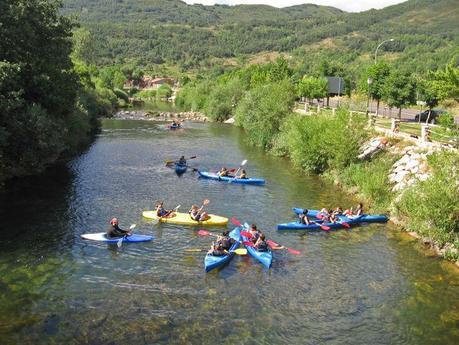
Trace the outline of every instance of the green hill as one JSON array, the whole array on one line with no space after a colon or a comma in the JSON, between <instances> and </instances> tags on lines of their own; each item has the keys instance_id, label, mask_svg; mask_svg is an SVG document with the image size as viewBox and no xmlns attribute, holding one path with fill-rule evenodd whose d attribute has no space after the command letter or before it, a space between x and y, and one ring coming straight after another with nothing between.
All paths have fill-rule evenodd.
<instances>
[{"instance_id":1,"label":"green hill","mask_svg":"<svg viewBox=\"0 0 459 345\"><path fill-rule=\"evenodd\" d=\"M95 58L98 64L122 63L132 61L148 66L155 64L179 65L184 70L210 66L216 63L222 63L225 59L256 54L263 52L292 52L298 56L305 54L312 56L320 53L345 57L344 62L351 63L359 57L369 60L378 42L388 38L395 38L396 42L384 46L384 50L393 53L391 58L402 66L417 70L433 69L447 62L458 53L459 29L459 7L456 0L412 0L379 10L371 10L359 13L347 13L335 8L308 4L278 9L264 5L214 6L192 5L176 0L64 0L63 13L75 15L84 27L88 28L93 34L96 54Z\"/></svg>"}]
</instances>

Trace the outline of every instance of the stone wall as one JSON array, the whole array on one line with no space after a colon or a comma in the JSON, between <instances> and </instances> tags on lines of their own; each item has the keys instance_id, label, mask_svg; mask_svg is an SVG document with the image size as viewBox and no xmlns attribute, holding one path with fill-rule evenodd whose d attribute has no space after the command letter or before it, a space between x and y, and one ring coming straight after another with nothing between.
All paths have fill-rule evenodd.
<instances>
[{"instance_id":1,"label":"stone wall","mask_svg":"<svg viewBox=\"0 0 459 345\"><path fill-rule=\"evenodd\" d=\"M113 115L113 118L118 119L140 120L155 121L167 121L175 119L176 120L185 120L205 122L209 120L203 113L197 112L163 112L140 110L120 110Z\"/></svg>"}]
</instances>

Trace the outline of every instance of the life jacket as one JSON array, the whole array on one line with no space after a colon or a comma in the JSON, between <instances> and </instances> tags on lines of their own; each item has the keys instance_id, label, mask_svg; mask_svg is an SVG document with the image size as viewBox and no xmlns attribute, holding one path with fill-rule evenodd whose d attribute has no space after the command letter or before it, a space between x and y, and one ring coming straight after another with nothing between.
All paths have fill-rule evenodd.
<instances>
[{"instance_id":1,"label":"life jacket","mask_svg":"<svg viewBox=\"0 0 459 345\"><path fill-rule=\"evenodd\" d=\"M224 237L220 240L220 244L222 248L227 250L230 249L230 248L233 243L232 239L228 237Z\"/></svg>"},{"instance_id":2,"label":"life jacket","mask_svg":"<svg viewBox=\"0 0 459 345\"><path fill-rule=\"evenodd\" d=\"M263 252L268 251L268 246L266 241L261 241L258 246L258 248L257 246L258 251Z\"/></svg>"}]
</instances>

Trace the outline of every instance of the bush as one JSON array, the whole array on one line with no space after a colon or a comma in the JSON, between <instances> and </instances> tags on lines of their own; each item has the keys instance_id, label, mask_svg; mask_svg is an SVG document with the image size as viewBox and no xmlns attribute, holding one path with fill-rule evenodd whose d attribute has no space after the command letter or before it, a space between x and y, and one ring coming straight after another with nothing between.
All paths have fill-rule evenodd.
<instances>
[{"instance_id":1,"label":"bush","mask_svg":"<svg viewBox=\"0 0 459 345\"><path fill-rule=\"evenodd\" d=\"M273 140L277 135L281 125L290 114L294 103L294 93L293 86L289 81L285 80L279 83L273 83L258 87L246 93L246 94L239 104L236 111L236 118L237 124L241 126L247 131L249 142L256 146L266 148L271 148L273 144Z\"/></svg>"},{"instance_id":2,"label":"bush","mask_svg":"<svg viewBox=\"0 0 459 345\"><path fill-rule=\"evenodd\" d=\"M237 78L229 80L227 83L220 84L216 86L210 94L206 103L205 111L208 116L212 119L216 121L223 121L227 119L232 116L235 110L237 105L242 97L244 92L242 82Z\"/></svg>"},{"instance_id":3,"label":"bush","mask_svg":"<svg viewBox=\"0 0 459 345\"><path fill-rule=\"evenodd\" d=\"M157 94L156 90L142 90L138 92L134 95L138 98L145 99L150 99L155 98Z\"/></svg>"},{"instance_id":4,"label":"bush","mask_svg":"<svg viewBox=\"0 0 459 345\"><path fill-rule=\"evenodd\" d=\"M459 155L454 152L442 152L430 156L429 163L433 170L431 177L425 181L422 181L406 190L403 194L401 200L396 206L397 213L402 217L406 217L408 229L437 240L442 244L449 242L459 242Z\"/></svg>"},{"instance_id":5,"label":"bush","mask_svg":"<svg viewBox=\"0 0 459 345\"><path fill-rule=\"evenodd\" d=\"M334 116L330 113L324 112L319 115L313 116L301 116L297 115L290 117L288 121L282 126L282 134L276 140L275 152L288 154L295 165L307 171L317 173L321 173L329 169L341 169L348 165L356 159L360 145L363 141L367 139L369 134L364 129L366 121L364 117L359 115L355 115L351 116L348 111L342 110Z\"/></svg>"}]
</instances>

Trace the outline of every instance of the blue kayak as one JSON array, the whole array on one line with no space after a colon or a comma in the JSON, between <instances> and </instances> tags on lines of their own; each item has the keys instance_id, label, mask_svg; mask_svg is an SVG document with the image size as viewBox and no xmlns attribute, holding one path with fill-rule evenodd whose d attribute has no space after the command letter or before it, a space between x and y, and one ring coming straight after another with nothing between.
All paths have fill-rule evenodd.
<instances>
[{"instance_id":1,"label":"blue kayak","mask_svg":"<svg viewBox=\"0 0 459 345\"><path fill-rule=\"evenodd\" d=\"M265 184L265 180L260 178L250 178L242 179L233 177L221 176L220 176L216 173L198 171L200 177L210 179L222 181L230 183L251 184L261 185Z\"/></svg>"},{"instance_id":2,"label":"blue kayak","mask_svg":"<svg viewBox=\"0 0 459 345\"><path fill-rule=\"evenodd\" d=\"M223 266L227 263L234 257L235 253L231 253L228 255L216 256L209 254L205 255L204 263L205 271L208 272L215 268ZM236 250L240 244L241 238L240 232L241 228L237 227L230 232L229 236L236 241L230 248L229 252Z\"/></svg>"},{"instance_id":3,"label":"blue kayak","mask_svg":"<svg viewBox=\"0 0 459 345\"><path fill-rule=\"evenodd\" d=\"M180 125L170 125L169 128L171 130L181 129L183 127Z\"/></svg>"},{"instance_id":4,"label":"blue kayak","mask_svg":"<svg viewBox=\"0 0 459 345\"><path fill-rule=\"evenodd\" d=\"M175 163L175 172L178 174L182 174L186 172L187 170L187 166L188 165L184 164Z\"/></svg>"},{"instance_id":5,"label":"blue kayak","mask_svg":"<svg viewBox=\"0 0 459 345\"><path fill-rule=\"evenodd\" d=\"M84 239L104 242L111 243L116 243L119 241L120 237L116 238L108 238L104 232L100 232L102 233L83 234L80 236ZM153 240L154 238L153 236L147 235L131 234L133 235L127 236L122 238L122 242L145 242Z\"/></svg>"},{"instance_id":6,"label":"blue kayak","mask_svg":"<svg viewBox=\"0 0 459 345\"><path fill-rule=\"evenodd\" d=\"M261 252L256 249L256 248L248 246L245 246L250 255L256 259L267 268L269 269L270 268L272 264L273 254L270 248L266 251ZM249 228L249 223L244 223L244 228L245 228L247 232ZM250 241L249 239L243 236L242 235L242 240L245 241Z\"/></svg>"},{"instance_id":7,"label":"blue kayak","mask_svg":"<svg viewBox=\"0 0 459 345\"><path fill-rule=\"evenodd\" d=\"M346 218L345 222L350 223L353 219L355 223L372 223L379 222L383 223L388 221L388 217L384 215L374 215L364 214L360 216L341 216ZM321 212L318 210L312 210L308 209L307 217L317 217L317 215ZM302 208L293 208L293 210L296 214L300 214L304 212Z\"/></svg>"},{"instance_id":8,"label":"blue kayak","mask_svg":"<svg viewBox=\"0 0 459 345\"><path fill-rule=\"evenodd\" d=\"M278 224L277 229L280 230L310 230L308 231L322 230L321 225L330 227L331 229L344 228L343 222L344 222L350 225L355 224L362 223L358 220L362 215L352 219L342 216L340 216L338 221L335 223L324 223L320 220L318 220L314 223L310 223L309 225L303 224L298 221ZM308 216L312 217L308 212Z\"/></svg>"}]
</instances>

